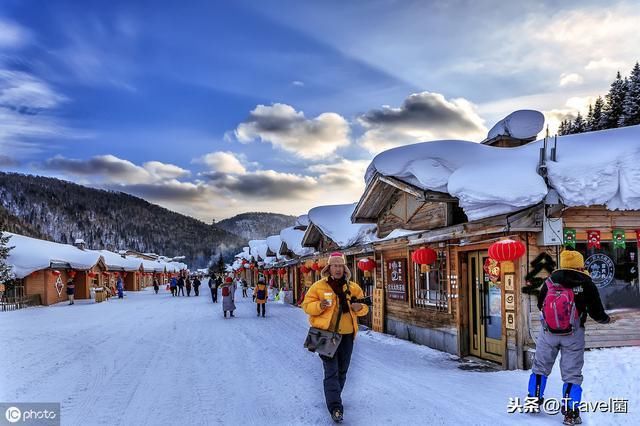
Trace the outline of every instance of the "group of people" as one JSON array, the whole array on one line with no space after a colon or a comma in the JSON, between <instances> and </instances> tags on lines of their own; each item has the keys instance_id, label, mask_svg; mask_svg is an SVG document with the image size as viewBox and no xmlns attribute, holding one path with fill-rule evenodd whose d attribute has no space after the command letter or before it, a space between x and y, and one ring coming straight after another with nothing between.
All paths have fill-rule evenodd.
<instances>
[{"instance_id":1,"label":"group of people","mask_svg":"<svg viewBox=\"0 0 640 426\"><path fill-rule=\"evenodd\" d=\"M171 277L169 284L169 288L173 296L185 296L185 287L186 289L186 296L189 297L191 296L192 288L194 292L194 296L199 296L199 289L201 285L201 282L198 276L196 276L192 279L188 276L181 276L179 278ZM156 288L155 281L154 284L154 291L158 292Z\"/></svg>"},{"instance_id":2,"label":"group of people","mask_svg":"<svg viewBox=\"0 0 640 426\"><path fill-rule=\"evenodd\" d=\"M218 291L220 291L222 298L223 315L226 319L229 312L229 318L235 317L234 312L236 310L235 299L235 293L239 285L242 289L242 298L248 297L248 283L245 279L239 278L235 281L230 275L223 279L219 277L210 277L208 283L211 293L213 303L217 303L218 295ZM266 304L268 297L268 289L264 277L260 275L258 282L253 290L252 299L256 303L257 311L257 316L266 317Z\"/></svg>"}]
</instances>

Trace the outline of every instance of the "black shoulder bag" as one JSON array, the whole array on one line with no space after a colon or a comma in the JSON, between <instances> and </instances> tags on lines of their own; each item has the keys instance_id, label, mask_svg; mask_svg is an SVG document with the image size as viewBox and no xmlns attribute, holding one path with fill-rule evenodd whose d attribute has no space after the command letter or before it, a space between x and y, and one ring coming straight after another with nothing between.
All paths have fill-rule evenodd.
<instances>
[{"instance_id":1,"label":"black shoulder bag","mask_svg":"<svg viewBox=\"0 0 640 426\"><path fill-rule=\"evenodd\" d=\"M342 308L338 305L339 312L338 315L336 325L333 331L324 330L313 327L310 327L304 345L310 352L314 352L327 357L332 358L337 350L342 338L342 335L338 333L338 330L342 313Z\"/></svg>"}]
</instances>

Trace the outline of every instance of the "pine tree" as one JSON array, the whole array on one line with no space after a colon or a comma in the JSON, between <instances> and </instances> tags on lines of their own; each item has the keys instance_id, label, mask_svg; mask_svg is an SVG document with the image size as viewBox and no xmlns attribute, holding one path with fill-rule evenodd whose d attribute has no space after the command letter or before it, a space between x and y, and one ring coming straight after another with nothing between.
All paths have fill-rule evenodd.
<instances>
[{"instance_id":1,"label":"pine tree","mask_svg":"<svg viewBox=\"0 0 640 426\"><path fill-rule=\"evenodd\" d=\"M593 114L593 107L590 103L587 116L585 122L585 129L586 131L590 131L594 130L593 127L593 121L594 123Z\"/></svg>"},{"instance_id":2,"label":"pine tree","mask_svg":"<svg viewBox=\"0 0 640 426\"><path fill-rule=\"evenodd\" d=\"M572 127L572 133L581 133L585 132L586 129L585 122L580 112L578 112L578 114L573 122Z\"/></svg>"},{"instance_id":3,"label":"pine tree","mask_svg":"<svg viewBox=\"0 0 640 426\"><path fill-rule=\"evenodd\" d=\"M598 96L594 104L592 119L592 123L590 125L592 131L598 130L602 130L601 124L602 116L602 112L604 104L602 97Z\"/></svg>"},{"instance_id":4,"label":"pine tree","mask_svg":"<svg viewBox=\"0 0 640 426\"><path fill-rule=\"evenodd\" d=\"M0 284L6 283L8 281L14 278L11 270L11 266L6 263L9 253L12 247L7 246L10 238L8 235L4 234L2 228L0 228Z\"/></svg>"},{"instance_id":5,"label":"pine tree","mask_svg":"<svg viewBox=\"0 0 640 426\"><path fill-rule=\"evenodd\" d=\"M602 111L602 115L600 123L601 128L606 129L618 127L618 123L622 115L624 101L626 93L626 80L622 79L620 72L618 72L615 80L611 85L609 93L606 96L606 101Z\"/></svg>"},{"instance_id":6,"label":"pine tree","mask_svg":"<svg viewBox=\"0 0 640 426\"><path fill-rule=\"evenodd\" d=\"M640 65L637 61L627 82L627 92L623 104L623 111L618 123L621 126L627 126L640 124Z\"/></svg>"},{"instance_id":7,"label":"pine tree","mask_svg":"<svg viewBox=\"0 0 640 426\"><path fill-rule=\"evenodd\" d=\"M221 275L223 275L224 274L226 270L226 266L224 262L224 260L222 254L220 254L217 263L217 272Z\"/></svg>"},{"instance_id":8,"label":"pine tree","mask_svg":"<svg viewBox=\"0 0 640 426\"><path fill-rule=\"evenodd\" d=\"M568 133L568 127L567 120L562 120L560 124L558 129L558 133L560 136L567 135Z\"/></svg>"}]
</instances>

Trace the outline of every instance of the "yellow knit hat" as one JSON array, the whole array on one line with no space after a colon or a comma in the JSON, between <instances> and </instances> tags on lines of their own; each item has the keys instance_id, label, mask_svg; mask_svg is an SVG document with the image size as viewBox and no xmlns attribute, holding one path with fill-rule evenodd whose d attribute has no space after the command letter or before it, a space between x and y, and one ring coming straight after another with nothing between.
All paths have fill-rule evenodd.
<instances>
[{"instance_id":1,"label":"yellow knit hat","mask_svg":"<svg viewBox=\"0 0 640 426\"><path fill-rule=\"evenodd\" d=\"M580 270L584 269L584 257L580 252L572 250L565 250L560 253L560 269L569 269Z\"/></svg>"}]
</instances>

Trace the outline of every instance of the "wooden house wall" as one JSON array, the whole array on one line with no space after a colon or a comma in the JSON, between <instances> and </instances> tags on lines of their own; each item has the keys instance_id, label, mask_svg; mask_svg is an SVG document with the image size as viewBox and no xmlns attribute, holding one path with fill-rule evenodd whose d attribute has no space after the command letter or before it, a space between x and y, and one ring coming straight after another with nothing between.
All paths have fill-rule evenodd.
<instances>
[{"instance_id":1,"label":"wooden house wall","mask_svg":"<svg viewBox=\"0 0 640 426\"><path fill-rule=\"evenodd\" d=\"M377 223L378 229L378 235L382 237L386 236L395 229L422 230L432 229L446 226L448 222L449 208L447 203L427 202L419 202L412 196L405 193L400 193L389 208L385 212L379 216Z\"/></svg>"}]
</instances>

